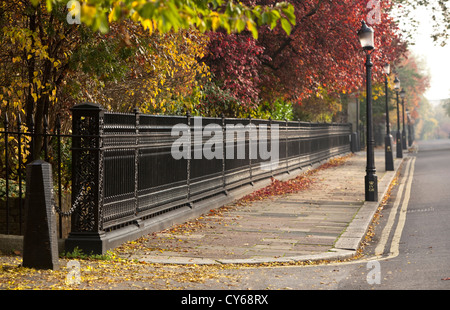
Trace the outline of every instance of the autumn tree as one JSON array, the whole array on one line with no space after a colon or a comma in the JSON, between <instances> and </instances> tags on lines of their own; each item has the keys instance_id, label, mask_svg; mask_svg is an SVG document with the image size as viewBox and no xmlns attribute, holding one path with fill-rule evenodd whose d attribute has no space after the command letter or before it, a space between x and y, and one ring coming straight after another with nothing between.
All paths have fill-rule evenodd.
<instances>
[{"instance_id":1,"label":"autumn tree","mask_svg":"<svg viewBox=\"0 0 450 310\"><path fill-rule=\"evenodd\" d=\"M267 24L272 29L279 23L286 33L290 32L291 27L296 24L292 5L284 2L275 3L271 5L245 5L240 2L236 3L232 1L186 1L177 1L151 2L145 1L83 1L80 8L81 16L81 21L103 32L108 32L111 22L128 18L142 24L143 28L151 33L167 33L184 29L190 30L194 28L200 32L210 31L208 35L211 40L208 51L226 48L228 53L212 53L206 56L203 63L211 66L213 75L216 79L214 83L202 80L203 85L194 85L195 94L190 94L188 100L184 105L195 104L194 113L220 114L225 111L230 115L231 111L235 116L237 110L246 113L250 107L254 108L258 101L258 92L257 85L259 81L256 67L260 61L261 48L254 45L254 38L258 37L258 27ZM165 110L167 105L174 106L165 98L151 104L159 106L159 110ZM214 44L221 35L223 40L220 44L232 43L215 49ZM240 37L233 37L235 32L246 32L244 40ZM223 70L216 63L225 63L230 70ZM241 63L242 52L248 52L248 57ZM201 75L204 76L206 72L202 69ZM227 34L232 40L228 40ZM218 108L226 105L226 108Z\"/></svg>"},{"instance_id":2,"label":"autumn tree","mask_svg":"<svg viewBox=\"0 0 450 310\"><path fill-rule=\"evenodd\" d=\"M10 122L15 123L16 118L20 113L27 128L42 134L45 121L48 127L53 127L57 113L68 118L70 114L69 108L75 104L86 100L95 101L122 111L129 106L133 106L143 98L134 96L146 89L146 101L138 105L147 111L151 104L155 105L154 96L149 96L157 91L159 96L175 88L165 77L170 76L173 83L177 78L184 89L191 87L195 77L190 71L201 72L205 71L196 59L202 56L204 43L193 32L170 35L155 34L151 35L134 22L118 22L111 25L109 34L104 35L84 25L69 25L66 19L67 11L64 6L53 6L51 13L43 3L35 7L32 2L26 0L16 2L2 1L1 38L0 72L1 88L0 98L2 106L1 111L10 113ZM39 156L43 140L42 135L36 135L33 159ZM117 94L118 89L122 94Z\"/></svg>"},{"instance_id":3,"label":"autumn tree","mask_svg":"<svg viewBox=\"0 0 450 310\"><path fill-rule=\"evenodd\" d=\"M260 70L264 57L263 53L264 49L258 45L256 40L249 33L237 34L228 34L224 32L209 32L208 52L202 60L210 68L213 79L211 84L206 85L204 100L203 105L208 105L203 110L213 111L220 116L223 112L226 116L238 117L240 116L247 117L251 111L255 110L260 102L260 91L259 86L261 81Z\"/></svg>"},{"instance_id":4,"label":"autumn tree","mask_svg":"<svg viewBox=\"0 0 450 310\"><path fill-rule=\"evenodd\" d=\"M278 27L273 31L262 31L259 40L265 48L265 52L271 61L264 62L265 69L278 83L265 84L266 95L288 93L299 101L312 95L319 95L325 89L328 94L354 91L362 86L364 74L364 56L355 32L360 28L362 18L365 19L370 11L366 6L368 1L357 1L351 0L341 1L311 0L299 3L294 2L297 23L292 29L290 36L284 35ZM382 70L377 70L387 59L396 57L403 49L395 32L396 28L395 24L388 14L389 1L382 1L381 23L370 25L374 28L376 35L376 50L372 58L375 68L373 76L374 81L382 79Z\"/></svg>"},{"instance_id":5,"label":"autumn tree","mask_svg":"<svg viewBox=\"0 0 450 310\"><path fill-rule=\"evenodd\" d=\"M99 40L91 40L74 52L72 56L72 75L77 78L67 81L62 95L66 94L66 100L70 100L74 103L87 100L99 103L113 111L131 112L134 108L138 108L141 112L158 114L163 113L169 114L185 113L185 109L190 109L197 93L202 79L206 80L210 74L206 65L198 61L206 52L207 37L195 30L181 30L175 33L162 33L156 32L150 33L142 28L138 23L130 21L122 21L110 24L110 31L104 35L97 33Z\"/></svg>"},{"instance_id":6,"label":"autumn tree","mask_svg":"<svg viewBox=\"0 0 450 310\"><path fill-rule=\"evenodd\" d=\"M116 81L125 76L134 76L135 85L142 90L152 88L155 94L140 106L147 111L158 110L156 104L160 105L160 110L164 110L165 100L173 100L173 87L164 77L171 76L171 81L179 86L174 97L184 94L181 85L186 89L192 86L199 87L192 78L191 72L205 74L204 67L196 63L196 58L202 57L202 39L192 29L203 32L220 28L230 32L247 30L256 38L258 34L257 27L265 23L264 16L271 15L287 29L287 25L295 24L291 4L279 3L273 6L246 6L240 3L217 1L194 1L188 0L155 2L140 0L110 1L26 0L10 1L2 0L0 4L1 15L0 22L2 51L0 56L2 91L0 95L3 111L10 107L22 111L26 118L26 126L42 134L45 121L52 122L49 118L49 110L58 103L60 108L70 102L70 98L62 89L70 91L76 100L84 95L92 98L101 97L99 90L106 87L110 90L125 91L135 102L143 99L133 90L117 87ZM147 56L163 54L172 60L171 66L157 59L148 61ZM129 21L141 24L139 30L134 26L124 31L123 23L117 30L116 25ZM81 24L69 22L69 18L80 16ZM36 137L36 146L42 145L42 135ZM38 146L33 157L38 157ZM107 33L113 37L100 36ZM58 102L59 97L65 101ZM183 31L182 35L174 34ZM190 45L189 40L196 43ZM188 60L189 54L194 55ZM112 99L104 97L106 101Z\"/></svg>"},{"instance_id":7,"label":"autumn tree","mask_svg":"<svg viewBox=\"0 0 450 310\"><path fill-rule=\"evenodd\" d=\"M290 1L295 10L296 25L274 24L273 15L264 14L264 19L267 24L259 28L259 37L248 43L256 51L263 51L259 54L250 52L240 43L250 39L245 33L237 35L215 34L210 43L210 55L208 64L213 72L219 72L218 85L222 91L226 88L221 80L224 76L234 85L238 84L247 91L259 95L252 98L254 103L260 106L282 101L287 103L291 102L301 106L295 108L298 115L309 120L330 120L341 110L340 95L358 90L364 85L364 56L355 32L360 28L362 19L366 19L373 9L369 5L369 1L348 0L344 1L316 0L301 1ZM373 77L374 83L385 80L381 69L385 62L395 62L406 50L406 45L399 36L396 24L390 15L391 1L383 1L380 5L379 22L372 25L376 32L376 49L372 58L374 65ZM247 0L246 5L270 5L276 2ZM252 71L241 70L248 63L253 63ZM233 55L239 55L237 59L233 59Z\"/></svg>"},{"instance_id":8,"label":"autumn tree","mask_svg":"<svg viewBox=\"0 0 450 310\"><path fill-rule=\"evenodd\" d=\"M50 106L57 102L57 91L64 79L68 66L69 57L77 38L76 29L65 22L66 13L63 8L56 7L50 15L47 11L45 5L41 4L35 6L28 0L21 1L1 1L2 19L0 20L2 53L0 57L1 69L0 76L2 87L1 99L4 111L8 105L16 111L22 111L26 118L26 124L29 129L34 128L35 132L42 133L45 120L51 121L47 119ZM35 144L40 145L42 141L42 136L37 136ZM32 156L37 157L37 153Z\"/></svg>"}]
</instances>

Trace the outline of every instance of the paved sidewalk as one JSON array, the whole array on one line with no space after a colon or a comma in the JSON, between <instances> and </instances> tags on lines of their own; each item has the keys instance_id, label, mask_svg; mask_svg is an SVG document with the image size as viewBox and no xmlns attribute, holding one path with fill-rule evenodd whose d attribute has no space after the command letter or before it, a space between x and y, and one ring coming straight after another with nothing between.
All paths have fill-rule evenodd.
<instances>
[{"instance_id":1,"label":"paved sidewalk","mask_svg":"<svg viewBox=\"0 0 450 310\"><path fill-rule=\"evenodd\" d=\"M152 263L193 264L224 264L285 262L344 259L353 256L358 248L378 207L379 202L364 202L364 181L366 162L366 152L359 152L350 157L342 165L317 171L312 177L314 181L310 187L297 193L273 197L241 206L232 205L204 215L196 220L145 237L138 240L139 246L123 253L124 257ZM379 199L381 202L403 159L395 159L395 171L384 171L384 151L375 151L375 165L377 170Z\"/></svg>"}]
</instances>

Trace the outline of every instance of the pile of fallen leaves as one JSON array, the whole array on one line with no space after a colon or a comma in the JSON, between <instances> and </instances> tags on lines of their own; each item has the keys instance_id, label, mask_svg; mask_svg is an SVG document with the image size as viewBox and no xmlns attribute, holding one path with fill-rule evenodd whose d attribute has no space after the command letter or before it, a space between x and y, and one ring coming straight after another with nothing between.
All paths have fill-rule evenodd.
<instances>
[{"instance_id":1,"label":"pile of fallen leaves","mask_svg":"<svg viewBox=\"0 0 450 310\"><path fill-rule=\"evenodd\" d=\"M350 158L354 156L353 152L344 156L332 158L327 162L323 164L316 169L317 171L334 167L337 167L343 164Z\"/></svg>"},{"instance_id":2,"label":"pile of fallen leaves","mask_svg":"<svg viewBox=\"0 0 450 310\"><path fill-rule=\"evenodd\" d=\"M76 259L80 264L80 279L79 283L67 281L71 270L66 267L70 260L63 258L59 259L60 267L56 270L39 270L31 268L21 267L22 258L18 256L0 256L0 290L90 290L123 289L131 290L136 289L183 289L209 280L214 281L219 281L226 276L219 272L224 266L200 266L196 265L186 266L178 266L146 263L146 262L122 259L117 256L107 260L89 259Z\"/></svg>"},{"instance_id":3,"label":"pile of fallen leaves","mask_svg":"<svg viewBox=\"0 0 450 310\"><path fill-rule=\"evenodd\" d=\"M244 197L238 200L237 204L243 204L259 200L263 200L269 197L283 195L291 193L294 193L307 188L314 182L314 179L310 178L308 172L308 175L302 175L291 180L285 181L281 181L271 177L271 184Z\"/></svg>"},{"instance_id":4,"label":"pile of fallen leaves","mask_svg":"<svg viewBox=\"0 0 450 310\"><path fill-rule=\"evenodd\" d=\"M331 159L327 162L314 169L311 169L300 175L295 178L285 181L281 181L271 177L271 184L244 197L238 200L237 204L245 204L254 201L262 200L273 196L277 196L295 193L308 188L316 181L314 175L319 171L330 168L339 166L345 163L350 157L354 156L354 154L348 154L348 155Z\"/></svg>"}]
</instances>

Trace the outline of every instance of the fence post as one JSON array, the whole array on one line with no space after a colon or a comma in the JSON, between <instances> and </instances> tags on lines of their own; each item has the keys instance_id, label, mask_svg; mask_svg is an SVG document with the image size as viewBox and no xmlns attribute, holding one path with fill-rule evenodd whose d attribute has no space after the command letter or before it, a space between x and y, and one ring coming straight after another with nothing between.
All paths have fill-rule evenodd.
<instances>
[{"instance_id":1,"label":"fence post","mask_svg":"<svg viewBox=\"0 0 450 310\"><path fill-rule=\"evenodd\" d=\"M18 138L18 167L17 172L18 176L19 188L19 234L22 234L22 219L23 221L22 212L22 124L20 114L17 115Z\"/></svg>"},{"instance_id":2,"label":"fence post","mask_svg":"<svg viewBox=\"0 0 450 310\"><path fill-rule=\"evenodd\" d=\"M139 146L139 142L140 112L138 108L134 108L135 120L135 143L136 149L135 147L134 162L134 171L135 169L134 178L134 193L135 209L135 213L133 214L137 215L139 206L138 199L138 186L139 180L138 182L139 176L139 153L140 151Z\"/></svg>"},{"instance_id":3,"label":"fence post","mask_svg":"<svg viewBox=\"0 0 450 310\"><path fill-rule=\"evenodd\" d=\"M228 192L226 186L226 125L225 116L223 112L221 115L222 135L222 177L223 189L225 194L228 195Z\"/></svg>"},{"instance_id":4,"label":"fence post","mask_svg":"<svg viewBox=\"0 0 450 310\"><path fill-rule=\"evenodd\" d=\"M30 129L29 127L30 135L30 139L31 137L30 144L30 151L27 159L27 163L31 163L34 159L34 152L35 146L34 148L35 142L35 128L34 115L32 115L30 119Z\"/></svg>"},{"instance_id":5,"label":"fence post","mask_svg":"<svg viewBox=\"0 0 450 310\"><path fill-rule=\"evenodd\" d=\"M26 226L23 244L23 266L29 268L58 270L58 246L55 215L52 202L52 186L53 186L51 165L41 160L36 160L27 166L26 213Z\"/></svg>"},{"instance_id":6,"label":"fence post","mask_svg":"<svg viewBox=\"0 0 450 310\"><path fill-rule=\"evenodd\" d=\"M71 252L77 247L87 254L104 254L107 249L105 238L105 234L102 228L103 176L103 166L101 146L102 142L103 120L104 110L102 106L94 103L85 103L76 105L72 109L72 128L73 132L72 153L72 205L77 204L76 208L72 214L71 225L71 231L66 241L65 248L67 252Z\"/></svg>"},{"instance_id":7,"label":"fence post","mask_svg":"<svg viewBox=\"0 0 450 310\"><path fill-rule=\"evenodd\" d=\"M287 118L283 119L285 120L285 155L286 171L289 175L290 173L289 169L289 165L288 161L289 159L288 152L288 146L289 138L288 140L289 133L288 122ZM271 138L272 140L272 137Z\"/></svg>"},{"instance_id":8,"label":"fence post","mask_svg":"<svg viewBox=\"0 0 450 310\"><path fill-rule=\"evenodd\" d=\"M273 121L271 116L270 118L269 116L269 130L267 131L272 132ZM270 165L271 175L272 179L274 176L274 170L272 166L273 165ZM270 142L270 147L272 151L272 139L268 141L267 142L268 146L269 144Z\"/></svg>"},{"instance_id":9,"label":"fence post","mask_svg":"<svg viewBox=\"0 0 450 310\"><path fill-rule=\"evenodd\" d=\"M6 234L9 234L9 173L8 168L9 170L9 163L8 144L9 122L7 113L5 113L4 127L5 129L5 182L6 204Z\"/></svg>"},{"instance_id":10,"label":"fence post","mask_svg":"<svg viewBox=\"0 0 450 310\"><path fill-rule=\"evenodd\" d=\"M191 165L192 152L194 147L195 147L193 143L194 139L192 139L191 120L191 115L189 109L186 113L186 120L189 132L190 142L191 148L188 149L190 153L186 160L187 162L186 169L186 175L187 195L187 201L190 208L194 208L190 198L191 197L190 190L190 177L191 169L190 165Z\"/></svg>"},{"instance_id":11,"label":"fence post","mask_svg":"<svg viewBox=\"0 0 450 310\"><path fill-rule=\"evenodd\" d=\"M61 209L62 205L62 190L61 169L61 124L60 115L58 114L55 122L55 126L57 143L57 154L58 158L57 162L58 166L57 170L58 182L58 204ZM59 214L59 236L61 239L63 235L62 228L63 224L62 220L62 216L63 215Z\"/></svg>"}]
</instances>

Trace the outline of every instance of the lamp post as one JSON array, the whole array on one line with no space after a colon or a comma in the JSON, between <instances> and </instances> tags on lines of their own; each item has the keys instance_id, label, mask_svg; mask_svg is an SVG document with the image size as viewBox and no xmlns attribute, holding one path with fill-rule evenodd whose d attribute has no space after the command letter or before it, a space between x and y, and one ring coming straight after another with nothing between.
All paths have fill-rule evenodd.
<instances>
[{"instance_id":1,"label":"lamp post","mask_svg":"<svg viewBox=\"0 0 450 310\"><path fill-rule=\"evenodd\" d=\"M371 52L374 48L374 32L372 28L368 27L364 21L362 21L362 26L358 32L358 36L362 47L366 55L366 60L365 64L366 70L366 95L367 105L366 109L367 129L367 155L366 162L367 160L365 182L365 201L378 201L378 185L374 160L374 145L372 117L372 94L371 71L373 65L370 58Z\"/></svg>"},{"instance_id":2,"label":"lamp post","mask_svg":"<svg viewBox=\"0 0 450 310\"><path fill-rule=\"evenodd\" d=\"M390 67L389 63L386 63L383 68L385 75L385 96L386 104L385 102L386 114L386 125L385 148L385 170L388 171L392 171L394 170L394 166L392 148L392 137L390 133L389 111L388 104L388 76L390 73Z\"/></svg>"},{"instance_id":3,"label":"lamp post","mask_svg":"<svg viewBox=\"0 0 450 310\"><path fill-rule=\"evenodd\" d=\"M403 149L407 149L406 131L405 126L405 105L404 101L405 95L405 91L403 88L400 92L400 96L402 100L402 117L403 121L402 138L402 147Z\"/></svg>"},{"instance_id":4,"label":"lamp post","mask_svg":"<svg viewBox=\"0 0 450 310\"><path fill-rule=\"evenodd\" d=\"M397 158L401 158L403 157L402 146L402 142L400 130L400 122L399 103L399 93L400 85L400 81L397 76L394 81L394 88L396 92L397 108L397 125L396 142L397 140L396 147L396 156Z\"/></svg>"}]
</instances>

